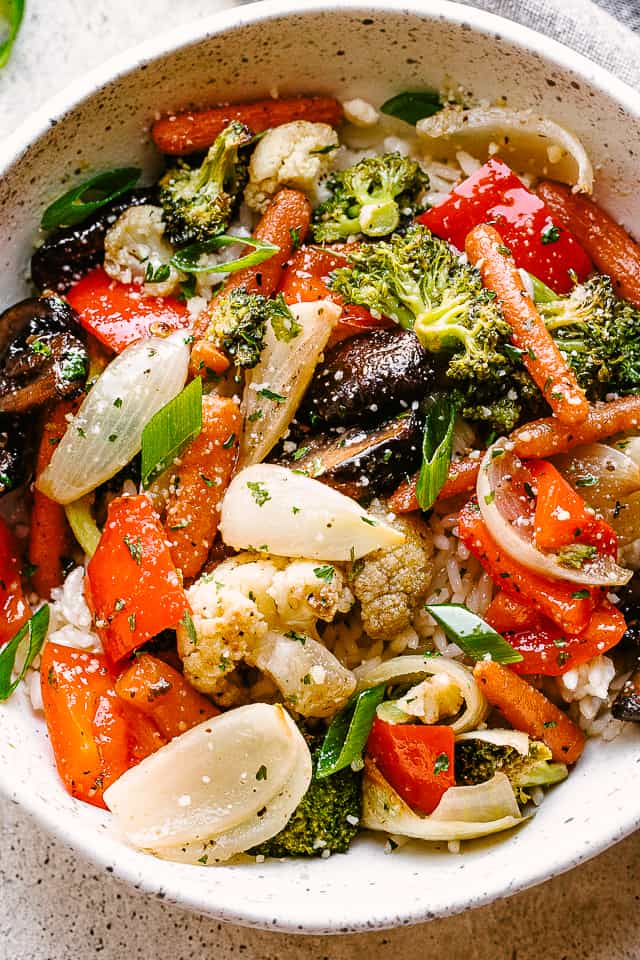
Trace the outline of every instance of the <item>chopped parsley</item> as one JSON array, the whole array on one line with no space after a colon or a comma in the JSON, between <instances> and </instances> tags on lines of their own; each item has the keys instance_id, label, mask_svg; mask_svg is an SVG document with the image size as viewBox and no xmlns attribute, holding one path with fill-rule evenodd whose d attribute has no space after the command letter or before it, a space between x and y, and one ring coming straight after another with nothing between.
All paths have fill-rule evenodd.
<instances>
[{"instance_id":1,"label":"chopped parsley","mask_svg":"<svg viewBox=\"0 0 640 960\"><path fill-rule=\"evenodd\" d=\"M314 568L313 573L317 578L322 580L327 583L332 582L334 575L335 571L333 565L325 565Z\"/></svg>"},{"instance_id":2,"label":"chopped parsley","mask_svg":"<svg viewBox=\"0 0 640 960\"><path fill-rule=\"evenodd\" d=\"M261 765L256 773L255 777L257 781L267 781L267 768L264 764Z\"/></svg>"},{"instance_id":3,"label":"chopped parsley","mask_svg":"<svg viewBox=\"0 0 640 960\"><path fill-rule=\"evenodd\" d=\"M158 264L155 268L151 262L148 262L146 267L145 276L145 282L150 283L156 283L163 282L169 279L171 270L170 264Z\"/></svg>"},{"instance_id":4,"label":"chopped parsley","mask_svg":"<svg viewBox=\"0 0 640 960\"><path fill-rule=\"evenodd\" d=\"M249 481L246 485L258 506L262 507L267 501L271 500L271 496L264 484L257 481L253 482Z\"/></svg>"},{"instance_id":5,"label":"chopped parsley","mask_svg":"<svg viewBox=\"0 0 640 960\"><path fill-rule=\"evenodd\" d=\"M448 754L442 751L436 758L434 766L434 774L438 775L442 772L446 772L449 770L450 762Z\"/></svg>"},{"instance_id":6,"label":"chopped parsley","mask_svg":"<svg viewBox=\"0 0 640 960\"><path fill-rule=\"evenodd\" d=\"M141 565L143 552L141 538L139 535L135 543L132 541L128 534L124 534L123 541L129 552L133 560L139 565Z\"/></svg>"},{"instance_id":7,"label":"chopped parsley","mask_svg":"<svg viewBox=\"0 0 640 960\"><path fill-rule=\"evenodd\" d=\"M541 231L541 240L542 244L546 245L557 242L560 238L560 228L553 224L549 224Z\"/></svg>"},{"instance_id":8,"label":"chopped parsley","mask_svg":"<svg viewBox=\"0 0 640 960\"><path fill-rule=\"evenodd\" d=\"M267 388L263 388L258 391L258 395L279 404L286 402L286 397L280 394L274 392Z\"/></svg>"}]
</instances>

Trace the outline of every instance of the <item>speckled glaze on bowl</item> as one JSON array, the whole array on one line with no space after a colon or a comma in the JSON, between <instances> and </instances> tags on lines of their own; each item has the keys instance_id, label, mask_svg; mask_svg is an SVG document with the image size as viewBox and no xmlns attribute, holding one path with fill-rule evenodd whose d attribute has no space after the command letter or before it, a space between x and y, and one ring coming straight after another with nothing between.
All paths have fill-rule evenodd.
<instances>
[{"instance_id":1,"label":"speckled glaze on bowl","mask_svg":"<svg viewBox=\"0 0 640 960\"><path fill-rule=\"evenodd\" d=\"M89 171L138 162L151 174L158 163L147 130L156 112L221 101L300 92L363 96L375 103L402 89L458 83L476 97L505 96L513 107L535 107L580 134L598 167L598 194L610 211L629 226L640 217L637 158L640 153L640 104L637 94L603 70L555 42L508 21L448 2L327 2L292 0L253 5L216 15L132 51L102 67L40 111L0 149L0 305L4 307L23 295L29 254L42 209L65 185ZM461 857L434 846L411 845L385 856L381 837L359 838L349 855L313 860L198 868L159 861L130 850L114 836L108 814L70 799L58 781L44 725L35 719L23 690L0 709L0 790L32 812L50 831L138 888L214 917L275 930L336 933L408 924L468 909L544 880L570 868L614 843L639 826L640 762L637 733L630 731L611 744L592 742L568 782L550 794L533 821L497 840L469 844Z\"/></svg>"}]
</instances>

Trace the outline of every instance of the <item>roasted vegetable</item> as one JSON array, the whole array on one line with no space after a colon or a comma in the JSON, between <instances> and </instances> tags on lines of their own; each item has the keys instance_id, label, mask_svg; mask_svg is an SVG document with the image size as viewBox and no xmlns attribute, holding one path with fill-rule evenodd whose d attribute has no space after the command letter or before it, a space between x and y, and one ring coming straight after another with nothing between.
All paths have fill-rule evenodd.
<instances>
[{"instance_id":1,"label":"roasted vegetable","mask_svg":"<svg viewBox=\"0 0 640 960\"><path fill-rule=\"evenodd\" d=\"M309 787L285 828L269 840L251 850L252 854L279 858L290 856L322 856L324 851L345 853L356 836L361 813L362 775L349 767L331 776L319 780L314 777ZM324 736L304 734L311 751L314 774Z\"/></svg>"},{"instance_id":2,"label":"roasted vegetable","mask_svg":"<svg viewBox=\"0 0 640 960\"><path fill-rule=\"evenodd\" d=\"M216 139L201 166L194 169L184 163L169 170L160 181L160 202L163 208L168 237L173 243L182 244L206 240L224 230L229 224L236 201L246 179L246 162L238 156L239 149L251 142L252 136L246 125L234 120Z\"/></svg>"},{"instance_id":3,"label":"roasted vegetable","mask_svg":"<svg viewBox=\"0 0 640 960\"><path fill-rule=\"evenodd\" d=\"M18 416L0 414L0 496L19 486L26 479L28 458L28 444L29 432L26 418Z\"/></svg>"},{"instance_id":4,"label":"roasted vegetable","mask_svg":"<svg viewBox=\"0 0 640 960\"><path fill-rule=\"evenodd\" d=\"M434 370L428 355L411 331L381 330L340 343L317 368L304 401L302 417L313 424L344 425L365 421L378 422L386 413L407 411L412 402L423 397L435 380Z\"/></svg>"},{"instance_id":5,"label":"roasted vegetable","mask_svg":"<svg viewBox=\"0 0 640 960\"><path fill-rule=\"evenodd\" d=\"M640 389L640 311L630 303L616 297L611 279L603 275L597 275L575 288L570 296L550 302L540 303L538 307L546 326L590 399L604 399L608 393L637 393Z\"/></svg>"},{"instance_id":6,"label":"roasted vegetable","mask_svg":"<svg viewBox=\"0 0 640 960\"><path fill-rule=\"evenodd\" d=\"M119 216L131 207L157 202L157 191L153 188L134 189L106 205L76 227L56 229L33 254L31 260L31 277L36 287L41 291L50 290L61 293L67 290L88 271L103 261L105 234Z\"/></svg>"},{"instance_id":7,"label":"roasted vegetable","mask_svg":"<svg viewBox=\"0 0 640 960\"><path fill-rule=\"evenodd\" d=\"M421 427L420 419L415 412L406 417L396 417L371 430L355 427L336 436L316 438L308 443L302 441L294 456L295 469L306 471L311 476L329 484L354 499L376 496L393 489L406 475L417 467L420 461Z\"/></svg>"},{"instance_id":8,"label":"roasted vegetable","mask_svg":"<svg viewBox=\"0 0 640 960\"><path fill-rule=\"evenodd\" d=\"M77 315L69 305L56 297L25 299L0 315L0 413L22 413L41 406L50 400L71 397L79 392L86 379L89 363L88 353L78 335L80 331Z\"/></svg>"},{"instance_id":9,"label":"roasted vegetable","mask_svg":"<svg viewBox=\"0 0 640 960\"><path fill-rule=\"evenodd\" d=\"M410 217L415 214L420 194L428 188L429 179L415 160L396 152L362 159L351 168L333 173L325 183L333 195L318 206L314 212L313 237L318 242L334 242L359 233L372 237L386 236L396 230L403 217Z\"/></svg>"},{"instance_id":10,"label":"roasted vegetable","mask_svg":"<svg viewBox=\"0 0 640 960\"><path fill-rule=\"evenodd\" d=\"M504 773L508 777L521 804L527 803L530 797L527 791L538 786L549 786L567 778L567 768L565 764L550 762L552 757L551 750L544 744L538 741L530 741L528 753L524 756L512 745L501 745L483 740L482 735L477 739L466 738L457 742L455 746L455 778L458 785L469 786L481 783L491 779L498 772Z\"/></svg>"},{"instance_id":11,"label":"roasted vegetable","mask_svg":"<svg viewBox=\"0 0 640 960\"><path fill-rule=\"evenodd\" d=\"M637 668L625 683L615 700L611 708L612 715L617 719L627 721L636 722L640 722L640 668Z\"/></svg>"}]
</instances>

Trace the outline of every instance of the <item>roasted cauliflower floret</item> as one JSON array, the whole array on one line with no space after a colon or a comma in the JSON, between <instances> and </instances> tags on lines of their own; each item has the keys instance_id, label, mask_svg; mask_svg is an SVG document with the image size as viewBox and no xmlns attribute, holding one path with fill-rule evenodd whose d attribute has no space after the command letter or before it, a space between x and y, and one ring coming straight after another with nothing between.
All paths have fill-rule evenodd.
<instances>
[{"instance_id":1,"label":"roasted cauliflower floret","mask_svg":"<svg viewBox=\"0 0 640 960\"><path fill-rule=\"evenodd\" d=\"M391 525L406 535L403 544L381 549L365 557L350 583L356 599L360 601L363 626L368 636L374 639L391 639L411 625L414 615L426 597L432 577L432 565L433 545L431 531L420 517L397 517ZM369 510L372 514L386 516L378 504Z\"/></svg>"},{"instance_id":2,"label":"roasted cauliflower floret","mask_svg":"<svg viewBox=\"0 0 640 960\"><path fill-rule=\"evenodd\" d=\"M316 561L296 560L287 565L284 569L276 574L268 591L275 604L279 618L287 624L296 625L300 628L315 629L315 620L332 621L337 613L347 613L354 603L354 597L346 585L342 573L332 565L328 564L321 565Z\"/></svg>"},{"instance_id":3,"label":"roasted cauliflower floret","mask_svg":"<svg viewBox=\"0 0 640 960\"><path fill-rule=\"evenodd\" d=\"M463 704L463 698L459 687L451 677L443 673L432 676L413 687L401 698L395 702L395 706L411 716L418 718L427 724L434 724L445 718L456 716Z\"/></svg>"},{"instance_id":4,"label":"roasted cauliflower floret","mask_svg":"<svg viewBox=\"0 0 640 960\"><path fill-rule=\"evenodd\" d=\"M252 155L249 167L249 180L244 195L247 206L263 213L271 199L280 188L286 186L297 188L310 195L314 200L317 180L329 170L332 162L332 155L339 145L337 133L327 124L304 121L294 121L273 128L259 141Z\"/></svg>"},{"instance_id":5,"label":"roasted cauliflower floret","mask_svg":"<svg viewBox=\"0 0 640 960\"><path fill-rule=\"evenodd\" d=\"M145 294L152 296L167 296L175 293L180 283L186 279L185 275L170 264L173 248L164 236L166 227L164 222L162 209L151 204L128 208L108 230L105 239L105 252L104 269L111 278L123 283L140 283Z\"/></svg>"},{"instance_id":6,"label":"roasted cauliflower floret","mask_svg":"<svg viewBox=\"0 0 640 960\"><path fill-rule=\"evenodd\" d=\"M238 590L206 577L193 584L186 593L192 612L192 626L181 623L177 630L178 652L183 661L185 676L194 687L202 692L214 695L223 691L227 685L228 676L240 662L245 661L268 632L268 624L255 602Z\"/></svg>"},{"instance_id":7,"label":"roasted cauliflower floret","mask_svg":"<svg viewBox=\"0 0 640 960\"><path fill-rule=\"evenodd\" d=\"M355 688L355 677L317 640L316 619L332 620L337 612L346 612L354 602L340 571L331 566L311 561L264 557L246 551L219 564L212 573L206 574L186 592L192 611L192 624L182 622L178 628L178 651L183 661L185 676L198 690L211 694L220 706L238 705L247 696L236 668L242 664L259 669L274 682L286 702L304 716L328 717L344 704Z\"/></svg>"}]
</instances>

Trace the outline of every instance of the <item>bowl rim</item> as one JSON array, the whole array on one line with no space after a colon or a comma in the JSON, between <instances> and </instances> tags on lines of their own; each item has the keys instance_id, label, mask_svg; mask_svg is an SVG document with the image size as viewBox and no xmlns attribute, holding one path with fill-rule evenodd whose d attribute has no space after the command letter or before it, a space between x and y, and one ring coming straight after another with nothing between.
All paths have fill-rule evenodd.
<instances>
[{"instance_id":1,"label":"bowl rim","mask_svg":"<svg viewBox=\"0 0 640 960\"><path fill-rule=\"evenodd\" d=\"M401 12L426 19L470 26L473 32L501 38L540 57L561 69L575 72L582 80L615 100L628 114L640 120L640 97L632 87L577 51L526 26L481 9L446 0L430 0L427 7L422 0L263 0L223 9L136 44L74 80L38 108L0 146L0 178L15 164L48 129L104 86L161 57L242 26L310 12ZM457 901L435 912L424 905L409 909L401 916L390 913L372 918L361 910L355 917L334 915L332 921L299 923L299 918L286 915L286 909L274 920L275 905L245 901L232 910L217 907L194 889L171 892L154 880L152 870L145 873L131 863L116 863L92 837L75 831L70 820L60 824L56 812L26 788L14 792L10 782L0 774L0 793L17 803L53 837L142 892L160 897L181 907L241 925L284 932L317 934L355 932L417 923L454 914L492 902L506 893L494 887L468 904ZM507 895L512 895L565 872L599 854L640 827L640 813L600 834L597 840L550 870L522 869L517 880L510 883Z\"/></svg>"}]
</instances>

